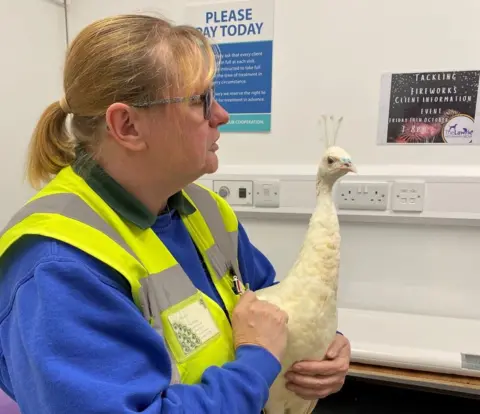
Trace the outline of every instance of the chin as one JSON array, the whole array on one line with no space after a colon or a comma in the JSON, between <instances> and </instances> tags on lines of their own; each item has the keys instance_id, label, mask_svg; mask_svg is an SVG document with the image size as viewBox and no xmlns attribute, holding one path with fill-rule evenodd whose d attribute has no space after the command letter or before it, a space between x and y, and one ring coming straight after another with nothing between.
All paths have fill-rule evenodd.
<instances>
[{"instance_id":1,"label":"chin","mask_svg":"<svg viewBox=\"0 0 480 414\"><path fill-rule=\"evenodd\" d=\"M215 173L218 169L218 164L216 165L207 165L204 169L204 174L211 174Z\"/></svg>"},{"instance_id":2,"label":"chin","mask_svg":"<svg viewBox=\"0 0 480 414\"><path fill-rule=\"evenodd\" d=\"M204 170L204 174L210 174L215 173L218 169L219 163L217 155L214 153L209 153L207 157L206 156L205 164L203 170Z\"/></svg>"}]
</instances>

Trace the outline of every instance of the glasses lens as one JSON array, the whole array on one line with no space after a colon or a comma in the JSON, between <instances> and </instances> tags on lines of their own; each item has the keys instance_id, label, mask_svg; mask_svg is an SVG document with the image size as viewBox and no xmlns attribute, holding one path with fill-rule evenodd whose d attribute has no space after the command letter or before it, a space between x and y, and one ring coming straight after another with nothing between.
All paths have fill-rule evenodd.
<instances>
[{"instance_id":1,"label":"glasses lens","mask_svg":"<svg viewBox=\"0 0 480 414\"><path fill-rule=\"evenodd\" d=\"M209 120L210 119L211 111L211 107L213 102L214 96L214 91L213 87L206 92L204 104L205 105L204 109L205 119Z\"/></svg>"},{"instance_id":2,"label":"glasses lens","mask_svg":"<svg viewBox=\"0 0 480 414\"><path fill-rule=\"evenodd\" d=\"M210 90L205 93L205 98L203 111L205 116L205 119L210 119L210 108L212 105L212 91Z\"/></svg>"}]
</instances>

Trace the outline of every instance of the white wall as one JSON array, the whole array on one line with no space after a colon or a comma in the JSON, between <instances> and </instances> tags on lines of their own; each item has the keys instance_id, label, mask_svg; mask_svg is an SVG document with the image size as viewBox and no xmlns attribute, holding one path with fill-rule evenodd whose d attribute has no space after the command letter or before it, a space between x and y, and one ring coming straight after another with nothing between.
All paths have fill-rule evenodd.
<instances>
[{"instance_id":1,"label":"white wall","mask_svg":"<svg viewBox=\"0 0 480 414\"><path fill-rule=\"evenodd\" d=\"M183 17L183 7L187 0L165 0L161 1L147 0L103 0L100 2L96 0L72 0L69 9L69 33L72 38L85 26L94 20L116 14L136 12L140 12L154 14L178 23Z\"/></svg>"},{"instance_id":2,"label":"white wall","mask_svg":"<svg viewBox=\"0 0 480 414\"><path fill-rule=\"evenodd\" d=\"M275 20L272 134L224 134L220 142L221 167L274 164L280 169L286 164L314 167L321 155L318 119L321 113L333 113L346 117L338 140L360 166L404 164L404 168L436 164L461 173L468 165L477 165L480 158L480 147L376 146L380 74L391 71L418 71L480 68L479 28L480 4L477 0L458 0L454 3L444 0L403 1L367 0L306 0L301 3L292 1L276 1ZM342 223L343 238L340 293L340 306L349 308L474 319L480 320L480 308L478 304L480 256L477 228L455 226L416 226L404 224ZM47 1L31 1L27 3L3 2L1 33L2 52L10 57L0 70L5 72L0 81L5 96L2 117L7 127L1 139L1 160L11 172L0 181L0 190L10 198L1 210L0 221L25 197L25 189L19 186L23 152L35 120L44 106L60 96L59 75L63 50L63 11ZM294 261L308 221L300 218L292 221L245 219L244 223L253 241L273 261L281 279ZM158 13L181 23L187 0L72 0L69 12L71 37L92 20L108 15L140 10ZM12 33L20 39L20 46L13 46ZM472 193L472 200L478 202L480 195Z\"/></svg>"},{"instance_id":3,"label":"white wall","mask_svg":"<svg viewBox=\"0 0 480 414\"><path fill-rule=\"evenodd\" d=\"M480 267L479 242L480 229L465 227L428 227L411 225L352 223L342 223L342 237L341 272L339 294L339 306L348 308L451 317L480 320L480 306L478 306L478 297L480 290L480 279L476 270ZM307 227L307 220L289 221L248 219L243 221L251 238L275 264L280 278L285 275L295 259L299 245Z\"/></svg>"},{"instance_id":4,"label":"white wall","mask_svg":"<svg viewBox=\"0 0 480 414\"><path fill-rule=\"evenodd\" d=\"M318 116L322 113L334 113L346 116L339 143L349 150L357 164L457 164L459 169L466 164L478 164L480 148L411 146L394 147L376 146L376 138L380 77L383 71L400 71L480 68L480 49L477 45L480 38L480 3L476 0L457 0L455 10L461 11L459 20L452 16L451 3L443 0L388 2L381 0L329 0L320 2L308 1L298 13L298 2L276 1L275 28L273 128L272 134L225 134L220 142L220 158L223 165L242 164L315 164L320 155ZM340 301L343 306L479 318L480 312L475 293L480 291L480 280L474 271L480 266L480 255L476 254L477 229L461 227L420 227L399 225L352 224L342 224L343 246ZM305 229L306 221L281 222L246 219L245 224L253 240L275 263L281 279L292 263ZM73 33L96 17L136 10L156 11L181 22L186 1L115 1L73 0L70 15ZM415 294L405 293L410 286L415 288Z\"/></svg>"},{"instance_id":5,"label":"white wall","mask_svg":"<svg viewBox=\"0 0 480 414\"><path fill-rule=\"evenodd\" d=\"M224 134L220 142L221 172L234 172L237 166L251 165L254 170L269 163L278 174L285 164L304 166L311 174L324 148L320 143L319 115L326 112L345 116L338 144L346 148L360 167L376 167L378 171L390 164L404 164L404 170L415 166L442 165L458 174L470 164L479 165L480 147L416 146L376 146L380 79L382 72L475 69L480 68L479 28L480 4L477 0L457 0L454 5L446 0L403 1L367 0L311 0L302 2L276 1L275 21L272 134ZM339 303L343 308L404 313L414 315L442 316L480 321L480 308L478 304L480 256L478 252L480 235L477 227L443 226L421 226L408 224L350 223L342 222L343 241ZM287 220L243 219L251 239L274 263L280 279L284 277L295 258L307 225L307 218ZM181 23L186 1L113 1L73 0L70 14L72 30L76 31L93 19L110 14L141 9L155 10ZM402 333L398 326L389 327L383 318L357 328L356 320L344 325L356 349L380 339L374 333L385 329L385 345L398 345L399 336L406 347L424 347L430 335L423 335L423 342L416 340L406 324ZM461 352L467 349L480 354L480 342L457 333L457 341L449 344L449 351ZM445 331L441 322L430 342L432 349L443 350L456 325ZM478 204L480 195L472 194L472 204ZM438 363L423 363L431 369ZM423 318L416 327L422 332ZM456 353L451 362L458 365Z\"/></svg>"},{"instance_id":6,"label":"white wall","mask_svg":"<svg viewBox=\"0 0 480 414\"><path fill-rule=\"evenodd\" d=\"M226 134L220 142L222 164L288 164L316 163L318 159L318 118L321 113L333 113L346 116L339 143L347 147L359 164L384 163L432 163L436 164L477 163L480 153L480 147L469 149L458 147L419 148L415 146L391 147L376 147L376 139L380 76L382 72L449 69L475 69L480 67L479 29L480 3L476 0L459 0L454 3L446 0L408 0L396 1L374 0L305 0L301 2L284 0L276 1L275 18L272 133L267 135L257 134ZM71 21L73 33L93 19L111 14L136 10L156 11L181 22L185 4L196 2L185 0L102 0L72 0Z\"/></svg>"},{"instance_id":7,"label":"white wall","mask_svg":"<svg viewBox=\"0 0 480 414\"><path fill-rule=\"evenodd\" d=\"M47 105L61 97L63 56L65 49L65 29L63 8L52 2L45 0L8 1L2 0L0 4L0 88L2 99L0 115L2 131L0 135L0 164L3 170L0 180L1 203L0 208L0 228L4 226L10 217L33 192L24 182L24 168L26 149L36 122Z\"/></svg>"}]
</instances>

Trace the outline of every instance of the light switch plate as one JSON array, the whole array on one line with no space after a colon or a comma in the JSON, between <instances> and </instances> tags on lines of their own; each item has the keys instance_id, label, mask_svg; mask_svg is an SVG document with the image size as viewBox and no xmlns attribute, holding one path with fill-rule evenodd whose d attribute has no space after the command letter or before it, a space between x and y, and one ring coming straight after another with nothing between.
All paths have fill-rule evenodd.
<instances>
[{"instance_id":1,"label":"light switch plate","mask_svg":"<svg viewBox=\"0 0 480 414\"><path fill-rule=\"evenodd\" d=\"M422 212L424 208L425 190L425 183L420 181L397 181L393 183L391 192L392 198L392 211L407 212Z\"/></svg>"},{"instance_id":2,"label":"light switch plate","mask_svg":"<svg viewBox=\"0 0 480 414\"><path fill-rule=\"evenodd\" d=\"M278 208L280 205L280 184L279 180L256 180L254 183L254 207L263 207Z\"/></svg>"}]
</instances>

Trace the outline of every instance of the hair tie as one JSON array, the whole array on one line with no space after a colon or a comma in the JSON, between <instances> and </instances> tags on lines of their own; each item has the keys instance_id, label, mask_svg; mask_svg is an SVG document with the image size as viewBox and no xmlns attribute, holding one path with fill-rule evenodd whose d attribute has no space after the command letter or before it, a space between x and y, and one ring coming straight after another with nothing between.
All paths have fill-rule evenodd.
<instances>
[{"instance_id":1,"label":"hair tie","mask_svg":"<svg viewBox=\"0 0 480 414\"><path fill-rule=\"evenodd\" d=\"M65 114L70 114L71 112L71 110L67 101L64 95L59 101L59 104L61 108Z\"/></svg>"}]
</instances>

